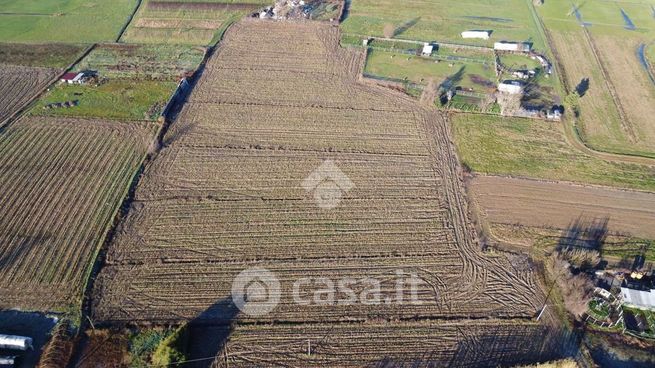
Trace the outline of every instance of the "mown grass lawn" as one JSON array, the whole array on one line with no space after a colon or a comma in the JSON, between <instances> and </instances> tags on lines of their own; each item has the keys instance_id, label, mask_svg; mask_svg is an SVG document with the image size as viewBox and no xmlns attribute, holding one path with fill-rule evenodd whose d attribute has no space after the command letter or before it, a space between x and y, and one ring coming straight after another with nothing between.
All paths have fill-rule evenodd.
<instances>
[{"instance_id":1,"label":"mown grass lawn","mask_svg":"<svg viewBox=\"0 0 655 368\"><path fill-rule=\"evenodd\" d=\"M432 59L407 54L375 50L371 50L368 56L365 71L369 75L405 80L415 83L426 85L431 78L438 84L450 83L454 86L460 86L484 93L494 89L496 84L493 66L474 62L469 63L441 61L437 63ZM485 85L481 81L487 84Z\"/></svg>"},{"instance_id":2,"label":"mown grass lawn","mask_svg":"<svg viewBox=\"0 0 655 368\"><path fill-rule=\"evenodd\" d=\"M59 84L37 103L30 113L37 115L89 117L107 118L119 120L156 120L164 105L178 85L174 82L147 81L129 80L111 80L98 86L90 85L75 85ZM62 103L68 101L78 101L78 106L47 109L43 106L54 103Z\"/></svg>"},{"instance_id":3,"label":"mown grass lawn","mask_svg":"<svg viewBox=\"0 0 655 368\"><path fill-rule=\"evenodd\" d=\"M396 37L428 41L446 41L479 45L492 46L494 41L502 40L525 41L530 40L538 50L543 50L546 46L541 38L529 8L530 0L481 1L477 0L452 1L440 0L405 0L401 2L394 0L357 0L352 2L348 16L341 26L345 32L364 35L383 36L385 25L389 24L396 28ZM493 30L491 40L462 39L460 33L472 29Z\"/></svg>"}]
</instances>

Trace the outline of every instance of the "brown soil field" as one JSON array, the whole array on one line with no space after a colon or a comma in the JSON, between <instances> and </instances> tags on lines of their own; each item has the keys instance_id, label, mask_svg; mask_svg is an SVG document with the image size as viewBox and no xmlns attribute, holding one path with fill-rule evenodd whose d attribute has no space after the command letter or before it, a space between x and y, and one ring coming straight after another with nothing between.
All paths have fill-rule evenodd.
<instances>
[{"instance_id":1,"label":"brown soil field","mask_svg":"<svg viewBox=\"0 0 655 368\"><path fill-rule=\"evenodd\" d=\"M153 127L145 124L50 118L26 118L13 123L0 133L0 250L0 308L17 308L42 311L65 310L71 307L79 308L86 276L117 209L126 193L127 188L141 163L154 133Z\"/></svg>"},{"instance_id":2,"label":"brown soil field","mask_svg":"<svg viewBox=\"0 0 655 368\"><path fill-rule=\"evenodd\" d=\"M359 328L368 329L370 321L425 320L463 321L462 328L471 329L470 317L519 324L533 317L545 298L529 266L516 268L504 253L484 254L480 249L469 219L459 166L445 118L398 93L358 82L365 55L358 51L339 48L339 29L326 24L245 20L231 27L216 53L211 57L182 112L164 137L164 147L146 168L137 188L133 204L109 248L105 264L96 281L93 297L93 319L107 324L188 322L219 324L263 322L273 335L289 322L310 328L316 321L342 329L341 341ZM300 305L292 302L292 283L302 277L326 277L330 279L374 277L382 282L383 293L391 290L395 270L417 273L419 304L410 304ZM280 280L282 292L280 304L266 316L234 315L230 293L233 279L240 271L255 266L270 269ZM354 183L335 209L321 209L301 183L328 158ZM376 360L368 355L357 358L359 339L342 348L343 366ZM464 336L435 333L430 338L456 345ZM398 332L396 353L414 346L401 335L413 331ZM366 344L392 341L380 329ZM281 331L279 345L273 336L268 343L285 347L284 338L298 339ZM258 357L273 354L267 345L251 351ZM479 329L492 331L497 325L484 321ZM443 363L454 348L434 359ZM307 363L313 366L321 364L319 360Z\"/></svg>"},{"instance_id":3,"label":"brown soil field","mask_svg":"<svg viewBox=\"0 0 655 368\"><path fill-rule=\"evenodd\" d=\"M200 1L196 2L190 1L148 1L147 8L154 10L190 10L194 11L205 10L220 10L231 11L256 10L260 7L258 4L248 3L238 3L232 2L228 3L212 2L204 2Z\"/></svg>"},{"instance_id":4,"label":"brown soil field","mask_svg":"<svg viewBox=\"0 0 655 368\"><path fill-rule=\"evenodd\" d=\"M135 21L134 27L143 28L166 28L183 29L188 28L197 29L216 30L224 23L222 21L204 20L178 19L170 19L148 18L142 18Z\"/></svg>"},{"instance_id":5,"label":"brown soil field","mask_svg":"<svg viewBox=\"0 0 655 368\"><path fill-rule=\"evenodd\" d=\"M611 232L655 240L655 193L629 191L597 187L523 179L485 176L476 176L470 184L474 197L487 220L493 223L506 224L517 224L533 227L551 227L564 229L581 217L590 218L609 218L608 228Z\"/></svg>"},{"instance_id":6,"label":"brown soil field","mask_svg":"<svg viewBox=\"0 0 655 368\"><path fill-rule=\"evenodd\" d=\"M255 366L320 367L498 367L534 362L537 357L547 360L559 358L555 351L566 351L575 345L574 337L565 333L551 330L533 323L494 321L460 321L418 322L397 322L331 325L327 324L257 326L247 325L237 327L231 334L227 346L215 360L212 367L251 367Z\"/></svg>"},{"instance_id":7,"label":"brown soil field","mask_svg":"<svg viewBox=\"0 0 655 368\"><path fill-rule=\"evenodd\" d=\"M46 68L16 66L0 64L0 125L14 113L31 101L35 96L51 82L59 72L58 70Z\"/></svg>"}]
</instances>

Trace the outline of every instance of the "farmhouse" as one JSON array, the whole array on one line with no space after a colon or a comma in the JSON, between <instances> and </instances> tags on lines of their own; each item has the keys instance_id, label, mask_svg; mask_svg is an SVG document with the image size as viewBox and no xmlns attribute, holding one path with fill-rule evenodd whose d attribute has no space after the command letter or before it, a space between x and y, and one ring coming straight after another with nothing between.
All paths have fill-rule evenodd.
<instances>
[{"instance_id":1,"label":"farmhouse","mask_svg":"<svg viewBox=\"0 0 655 368\"><path fill-rule=\"evenodd\" d=\"M431 56L433 52L434 46L428 43L425 43L422 50L422 56Z\"/></svg>"},{"instance_id":2,"label":"farmhouse","mask_svg":"<svg viewBox=\"0 0 655 368\"><path fill-rule=\"evenodd\" d=\"M511 94L518 94L522 92L524 84L522 81L514 80L506 80L498 84L498 90L501 92L505 92Z\"/></svg>"},{"instance_id":3,"label":"farmhouse","mask_svg":"<svg viewBox=\"0 0 655 368\"><path fill-rule=\"evenodd\" d=\"M621 295L624 301L624 305L640 309L651 310L655 311L655 290L640 290L623 287L621 287Z\"/></svg>"},{"instance_id":4,"label":"farmhouse","mask_svg":"<svg viewBox=\"0 0 655 368\"><path fill-rule=\"evenodd\" d=\"M76 73L68 72L64 74L60 80L65 83L70 84L84 84L90 75L90 74L86 72L82 72Z\"/></svg>"},{"instance_id":5,"label":"farmhouse","mask_svg":"<svg viewBox=\"0 0 655 368\"><path fill-rule=\"evenodd\" d=\"M75 79L78 74L78 73L67 72L61 77L60 81L66 83L73 84L73 80Z\"/></svg>"},{"instance_id":6,"label":"farmhouse","mask_svg":"<svg viewBox=\"0 0 655 368\"><path fill-rule=\"evenodd\" d=\"M491 31L485 30L469 30L461 33L461 37L467 39L475 38L484 39L486 40L490 38Z\"/></svg>"},{"instance_id":7,"label":"farmhouse","mask_svg":"<svg viewBox=\"0 0 655 368\"><path fill-rule=\"evenodd\" d=\"M531 44L527 43L517 42L502 41L494 43L494 50L505 51L527 52L531 52Z\"/></svg>"}]
</instances>

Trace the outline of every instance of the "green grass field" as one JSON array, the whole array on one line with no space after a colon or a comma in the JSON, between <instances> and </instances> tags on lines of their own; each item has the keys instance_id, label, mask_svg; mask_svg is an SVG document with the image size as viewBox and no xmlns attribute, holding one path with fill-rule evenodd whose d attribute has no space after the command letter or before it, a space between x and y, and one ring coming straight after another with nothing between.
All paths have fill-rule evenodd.
<instances>
[{"instance_id":1,"label":"green grass field","mask_svg":"<svg viewBox=\"0 0 655 368\"><path fill-rule=\"evenodd\" d=\"M591 24L590 28L595 32L614 35L624 34L626 24L619 10L623 9L637 28L636 33L646 34L655 32L655 23L653 19L653 11L651 6L655 5L652 0L626 0L591 2L572 2L568 0L547 0L543 6L538 7L539 12L549 29L564 30L572 30L580 27L579 22L572 10L573 4L577 4L579 12L583 21Z\"/></svg>"},{"instance_id":2,"label":"green grass field","mask_svg":"<svg viewBox=\"0 0 655 368\"><path fill-rule=\"evenodd\" d=\"M370 50L368 56L365 69L365 73L376 76L409 81L418 84L426 85L431 78L439 85L450 84L473 90L477 92L485 93L494 89L496 84L493 66L477 63L451 62L441 61L437 63L435 60L406 54L374 50Z\"/></svg>"},{"instance_id":3,"label":"green grass field","mask_svg":"<svg viewBox=\"0 0 655 368\"><path fill-rule=\"evenodd\" d=\"M655 111L655 85L651 82L645 69L638 60L637 51L640 44L651 45L655 37L655 21L653 17L653 1L646 0L602 2L585 2L578 4L579 17L588 25L583 29L573 10L573 3L567 0L550 0L538 9L557 51L569 91L574 90L582 80L589 79L589 88L580 100L580 115L578 121L582 138L589 146L602 151L655 157L655 127L652 122ZM637 29L626 29L627 23L620 11L624 11Z\"/></svg>"},{"instance_id":4,"label":"green grass field","mask_svg":"<svg viewBox=\"0 0 655 368\"><path fill-rule=\"evenodd\" d=\"M123 45L103 45L95 47L74 69L78 71L87 70L99 71L100 75L115 78L127 78L150 79L177 81L186 74L194 71L203 59L205 49L199 47L175 45Z\"/></svg>"},{"instance_id":5,"label":"green grass field","mask_svg":"<svg viewBox=\"0 0 655 368\"><path fill-rule=\"evenodd\" d=\"M344 32L363 35L383 36L385 25L390 24L396 29L395 37L428 41L446 41L460 43L492 46L494 41L505 40L533 42L536 49L543 50L546 44L539 33L529 7L531 0L505 0L501 1L479 0L450 1L444 0L407 0L400 2L393 0L354 0L352 4L347 18L342 25ZM461 39L460 32L473 29L494 30L490 40Z\"/></svg>"},{"instance_id":6,"label":"green grass field","mask_svg":"<svg viewBox=\"0 0 655 368\"><path fill-rule=\"evenodd\" d=\"M35 115L107 118L119 120L156 120L163 107L172 94L176 87L176 82L145 81L121 80L117 79L104 83L97 87L92 85L75 85L59 84L40 100L29 113ZM44 106L54 103L61 103L75 100L79 102L78 106L45 109Z\"/></svg>"},{"instance_id":7,"label":"green grass field","mask_svg":"<svg viewBox=\"0 0 655 368\"><path fill-rule=\"evenodd\" d=\"M583 154L570 146L566 140L560 124L545 121L480 115L458 114L452 117L454 136L460 158L464 164L474 171L480 173L521 176L554 180L562 180L611 186L655 191L655 170L646 166L631 164L613 163Z\"/></svg>"},{"instance_id":8,"label":"green grass field","mask_svg":"<svg viewBox=\"0 0 655 368\"><path fill-rule=\"evenodd\" d=\"M0 0L0 42L39 43L49 42L72 43L89 43L107 41L114 41L118 36L121 29L128 20L136 5L137 0L52 0L48 1L36 0Z\"/></svg>"}]
</instances>

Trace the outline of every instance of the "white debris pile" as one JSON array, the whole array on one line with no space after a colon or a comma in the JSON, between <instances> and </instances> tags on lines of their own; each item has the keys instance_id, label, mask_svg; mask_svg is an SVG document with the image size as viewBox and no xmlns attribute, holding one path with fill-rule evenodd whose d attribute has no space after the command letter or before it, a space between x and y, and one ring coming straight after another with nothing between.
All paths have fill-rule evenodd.
<instances>
[{"instance_id":1,"label":"white debris pile","mask_svg":"<svg viewBox=\"0 0 655 368\"><path fill-rule=\"evenodd\" d=\"M268 19L280 19L303 18L309 18L311 7L307 6L305 0L277 0L274 6L269 7L259 12L259 18Z\"/></svg>"}]
</instances>

